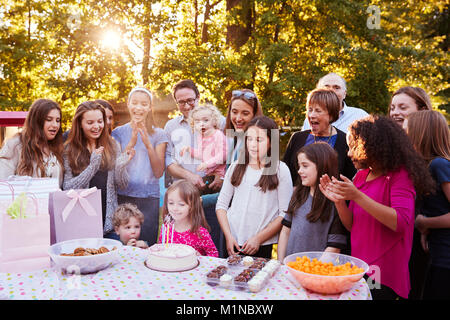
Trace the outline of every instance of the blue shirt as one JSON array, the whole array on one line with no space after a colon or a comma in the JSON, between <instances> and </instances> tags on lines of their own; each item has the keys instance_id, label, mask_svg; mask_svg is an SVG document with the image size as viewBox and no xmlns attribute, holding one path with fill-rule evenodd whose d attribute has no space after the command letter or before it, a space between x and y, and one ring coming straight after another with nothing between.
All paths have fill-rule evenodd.
<instances>
[{"instance_id":1,"label":"blue shirt","mask_svg":"<svg viewBox=\"0 0 450 320\"><path fill-rule=\"evenodd\" d=\"M126 189L118 189L117 194L132 197L141 198L154 197L159 198L160 194L159 183L159 178L156 178L153 173L147 149L142 141L139 133L138 135L137 141L134 148L136 152L133 158L127 166L127 170L129 174L129 181ZM114 129L112 132L112 137L121 144L121 149L124 150L130 141L132 134L132 129L129 122ZM167 134L160 128L154 128L154 132L152 135L148 134L149 139L154 149L159 144L168 142Z\"/></svg>"},{"instance_id":2,"label":"blue shirt","mask_svg":"<svg viewBox=\"0 0 450 320\"><path fill-rule=\"evenodd\" d=\"M313 134L309 134L306 140L305 145L305 146L317 142L321 141L322 142L327 142L333 149L337 139L337 134L332 135L331 137L329 136L314 136Z\"/></svg>"}]
</instances>

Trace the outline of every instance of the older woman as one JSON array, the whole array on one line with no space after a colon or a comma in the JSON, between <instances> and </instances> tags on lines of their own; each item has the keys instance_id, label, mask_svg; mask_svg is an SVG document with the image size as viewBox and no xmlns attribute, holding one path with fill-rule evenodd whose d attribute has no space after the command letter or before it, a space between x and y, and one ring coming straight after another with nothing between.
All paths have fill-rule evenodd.
<instances>
[{"instance_id":1,"label":"older woman","mask_svg":"<svg viewBox=\"0 0 450 320\"><path fill-rule=\"evenodd\" d=\"M399 89L395 91L391 99L389 113L389 117L396 121L402 127L404 121L408 115L414 112L424 110L432 110L432 106L431 101L427 93L423 89L416 87L407 86Z\"/></svg>"},{"instance_id":2,"label":"older woman","mask_svg":"<svg viewBox=\"0 0 450 320\"><path fill-rule=\"evenodd\" d=\"M11 175L16 175L38 177L47 177L58 178L61 185L62 182L63 163L62 156L62 149L61 110L59 105L54 101L47 99L38 99L32 104L26 119L22 132L7 140L0 152L0 179L5 179Z\"/></svg>"},{"instance_id":3,"label":"older woman","mask_svg":"<svg viewBox=\"0 0 450 320\"><path fill-rule=\"evenodd\" d=\"M291 137L284 155L283 161L288 165L294 185L297 181L298 174L297 153L301 147L320 141L326 142L338 152L339 173L344 175L351 180L356 172L355 167L347 155L348 149L345 133L331 125L339 117L340 104L338 96L332 90L326 89L315 89L309 93L307 100L307 117L312 129L294 133Z\"/></svg>"}]
</instances>

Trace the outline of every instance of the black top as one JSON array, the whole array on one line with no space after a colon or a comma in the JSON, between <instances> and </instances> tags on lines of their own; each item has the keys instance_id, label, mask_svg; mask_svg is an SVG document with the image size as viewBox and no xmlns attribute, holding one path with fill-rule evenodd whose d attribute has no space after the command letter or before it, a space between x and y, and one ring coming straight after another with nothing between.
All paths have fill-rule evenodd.
<instances>
[{"instance_id":1,"label":"black top","mask_svg":"<svg viewBox=\"0 0 450 320\"><path fill-rule=\"evenodd\" d=\"M450 182L450 161L440 157L437 157L430 162L429 169L431 174L438 186L436 193L425 196L423 198L418 204L419 212L427 217L435 217L447 214L450 210L450 204L442 188L442 184L445 183ZM443 268L450 269L450 228L436 228L431 230L427 238L428 242L432 265Z\"/></svg>"},{"instance_id":2,"label":"black top","mask_svg":"<svg viewBox=\"0 0 450 320\"><path fill-rule=\"evenodd\" d=\"M312 130L306 130L304 131L295 132L291 137L288 143L287 148L284 155L283 160L289 168L291 175L292 181L295 186L298 178L298 168L297 153L299 149L305 145L307 138ZM351 160L347 155L349 149L346 140L346 134L342 131L336 128L337 134L336 143L335 141L334 148L338 154L338 168L339 174L342 174L351 180L355 176L356 170Z\"/></svg>"},{"instance_id":3,"label":"black top","mask_svg":"<svg viewBox=\"0 0 450 320\"><path fill-rule=\"evenodd\" d=\"M98 170L95 175L91 179L89 184L89 188L96 187L101 191L102 212L102 216L103 226L104 226L106 214L106 209L107 189L107 185L108 171L104 171Z\"/></svg>"}]
</instances>

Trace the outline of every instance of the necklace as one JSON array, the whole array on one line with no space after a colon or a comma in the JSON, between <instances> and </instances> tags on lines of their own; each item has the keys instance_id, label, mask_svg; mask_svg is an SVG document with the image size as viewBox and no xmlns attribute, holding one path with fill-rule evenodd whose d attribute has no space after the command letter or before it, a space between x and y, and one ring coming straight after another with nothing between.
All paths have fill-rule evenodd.
<instances>
[{"instance_id":1,"label":"necklace","mask_svg":"<svg viewBox=\"0 0 450 320\"><path fill-rule=\"evenodd\" d=\"M327 142L328 144L331 139L332 135L332 131L333 127L331 125L330 127L330 134L327 141L326 140L326 144ZM316 135L313 135L314 139L314 143L318 142L316 140Z\"/></svg>"}]
</instances>

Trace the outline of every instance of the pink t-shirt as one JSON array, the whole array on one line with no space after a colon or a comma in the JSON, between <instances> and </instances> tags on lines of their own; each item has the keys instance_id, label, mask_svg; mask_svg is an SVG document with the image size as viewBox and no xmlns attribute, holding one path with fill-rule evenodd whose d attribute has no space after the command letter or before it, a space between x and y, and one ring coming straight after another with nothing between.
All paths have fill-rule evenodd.
<instances>
[{"instance_id":1,"label":"pink t-shirt","mask_svg":"<svg viewBox=\"0 0 450 320\"><path fill-rule=\"evenodd\" d=\"M207 163L209 167L205 170L205 174L208 175L219 174L222 178L225 174L226 167L227 145L226 138L222 131L218 130L215 130L214 134L208 137L203 137L199 134L197 137L197 149L192 148L192 156L195 158Z\"/></svg>"},{"instance_id":2,"label":"pink t-shirt","mask_svg":"<svg viewBox=\"0 0 450 320\"><path fill-rule=\"evenodd\" d=\"M353 213L353 222L351 232L351 255L361 259L373 267L367 274L380 283L393 289L399 296L407 298L410 290L410 281L408 264L411 252L414 226L415 192L413 183L405 169L402 168L394 172L390 172L371 181L365 182L370 169L361 170L356 174L353 182L356 187L372 199L382 204L394 208L397 214L397 228L396 232L381 223L360 207L354 201L350 201L349 208ZM379 267L380 274L374 274Z\"/></svg>"},{"instance_id":3,"label":"pink t-shirt","mask_svg":"<svg viewBox=\"0 0 450 320\"><path fill-rule=\"evenodd\" d=\"M199 236L195 233L193 233L189 230L180 233L174 230L173 235L173 243L178 243L188 245L192 247L197 251L203 256L218 257L218 251L208 231L204 227L200 227L198 231ZM171 231L172 233L171 226L168 228L169 232L169 242L171 242ZM159 243L163 242L162 241L162 232L160 232Z\"/></svg>"}]
</instances>

